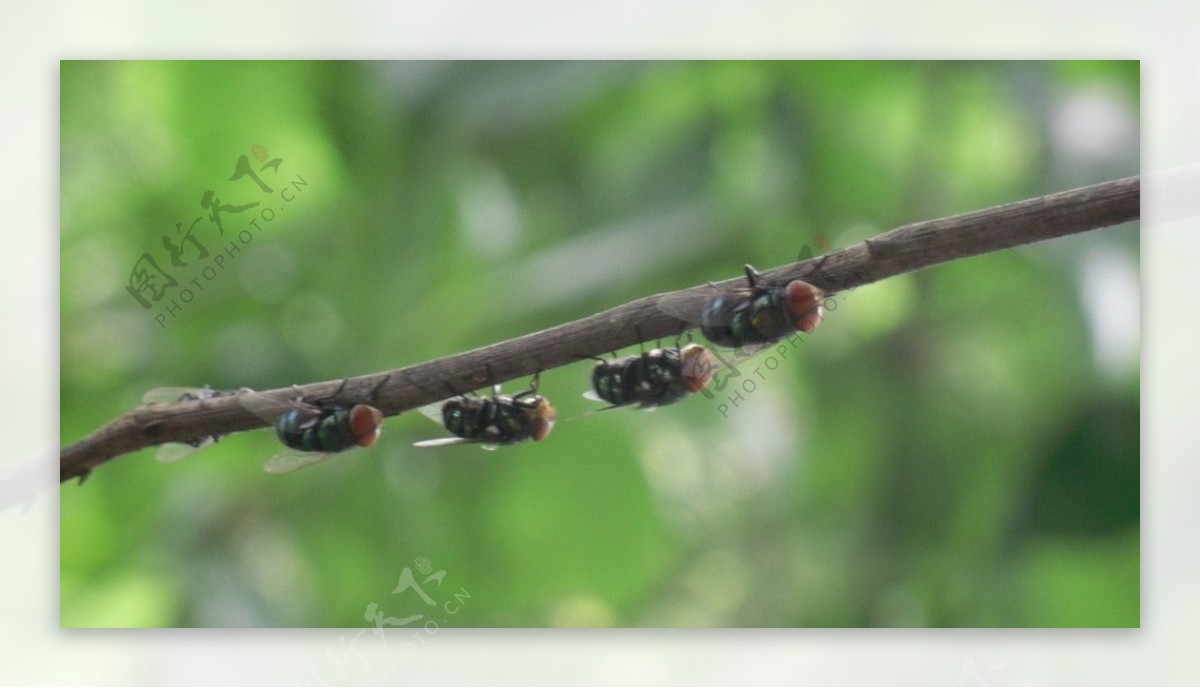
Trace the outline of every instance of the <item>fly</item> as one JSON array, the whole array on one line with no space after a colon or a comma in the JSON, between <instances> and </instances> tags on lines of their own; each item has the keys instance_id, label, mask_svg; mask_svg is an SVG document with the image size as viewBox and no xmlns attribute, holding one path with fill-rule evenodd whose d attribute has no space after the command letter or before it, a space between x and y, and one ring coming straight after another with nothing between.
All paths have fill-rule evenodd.
<instances>
[{"instance_id":1,"label":"fly","mask_svg":"<svg viewBox=\"0 0 1200 688\"><path fill-rule=\"evenodd\" d=\"M232 393L215 390L207 386L200 388L178 387L167 387L151 389L143 397L142 402L147 405L205 400L228 395ZM200 439L186 442L171 442L160 445L154 457L159 461L169 463L180 461L191 456L201 450L211 446L217 442L219 436L208 436Z\"/></svg>"},{"instance_id":2,"label":"fly","mask_svg":"<svg viewBox=\"0 0 1200 688\"><path fill-rule=\"evenodd\" d=\"M421 412L437 422L455 436L417 442L414 446L429 447L469 443L480 443L483 449L494 450L497 446L513 444L529 440L541 441L549 435L556 419L556 412L547 399L538 393L538 378L536 374L529 389L512 396L500 394L500 386L495 384L491 397L481 397L461 395L422 408Z\"/></svg>"},{"instance_id":3,"label":"fly","mask_svg":"<svg viewBox=\"0 0 1200 688\"><path fill-rule=\"evenodd\" d=\"M748 358L764 350L774 343L797 332L811 333L819 326L824 314L824 293L818 288L801 280L793 280L781 285L764 284L762 276L749 264L744 266L748 285L732 294L718 292L704 298L698 307L696 295L667 295L660 298L658 305L664 312L699 327L703 335L715 345L740 351L739 359Z\"/></svg>"},{"instance_id":4,"label":"fly","mask_svg":"<svg viewBox=\"0 0 1200 688\"><path fill-rule=\"evenodd\" d=\"M716 363L707 348L690 342L686 347L657 348L632 356L611 360L593 357L597 361L592 374L592 389L583 394L586 398L611 404L603 410L636 404L639 409L650 410L679 401L689 394L702 391L711 378Z\"/></svg>"},{"instance_id":5,"label":"fly","mask_svg":"<svg viewBox=\"0 0 1200 688\"><path fill-rule=\"evenodd\" d=\"M285 398L247 390L241 398L244 407L275 426L277 438L288 448L274 456L263 466L267 473L285 473L320 462L336 454L356 448L372 446L380 435L383 413L375 407L365 403L349 405L334 403L315 404L304 401L302 397ZM386 376L367 397L372 397L387 380ZM333 396L337 397L348 381L344 380Z\"/></svg>"}]
</instances>

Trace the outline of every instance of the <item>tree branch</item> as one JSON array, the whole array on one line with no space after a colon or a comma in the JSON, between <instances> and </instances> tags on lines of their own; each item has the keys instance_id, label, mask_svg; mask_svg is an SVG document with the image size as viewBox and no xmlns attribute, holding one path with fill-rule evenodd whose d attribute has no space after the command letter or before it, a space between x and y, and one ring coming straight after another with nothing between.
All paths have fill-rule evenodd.
<instances>
[{"instance_id":1,"label":"tree branch","mask_svg":"<svg viewBox=\"0 0 1200 688\"><path fill-rule=\"evenodd\" d=\"M956 216L906 225L876 237L814 259L798 262L763 272L774 283L803 279L831 294L937 264L1139 219L1140 177L1131 177ZM577 362L580 356L605 354L643 341L676 335L692 325L656 307L661 294L637 300L588 317L492 345L382 373L351 378L334 400L342 379L298 386L306 401L355 403L378 386L373 404L389 416L446 398L449 388L466 391ZM267 422L243 407L235 395L202 400L140 407L126 413L60 452L60 480L86 477L92 469L117 456L161 443L189 441L267 426ZM672 293L692 297L689 303L698 312L711 289L704 285ZM738 266L730 266L739 275L715 286L731 291L745 285ZM288 394L291 390L272 390L268 394Z\"/></svg>"}]
</instances>

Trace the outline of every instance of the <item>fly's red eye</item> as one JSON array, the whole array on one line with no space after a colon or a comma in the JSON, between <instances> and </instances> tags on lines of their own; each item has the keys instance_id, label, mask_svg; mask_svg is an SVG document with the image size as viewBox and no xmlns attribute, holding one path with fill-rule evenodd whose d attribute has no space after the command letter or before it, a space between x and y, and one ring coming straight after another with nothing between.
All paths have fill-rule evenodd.
<instances>
[{"instance_id":1,"label":"fly's red eye","mask_svg":"<svg viewBox=\"0 0 1200 688\"><path fill-rule=\"evenodd\" d=\"M681 358L683 362L683 376L689 392L694 393L700 392L710 381L715 365L715 361L707 349L695 344L690 344L681 351Z\"/></svg>"},{"instance_id":2,"label":"fly's red eye","mask_svg":"<svg viewBox=\"0 0 1200 688\"><path fill-rule=\"evenodd\" d=\"M375 430L365 435L356 437L356 445L360 447L368 447L374 444L380 435L381 431L380 428L376 428Z\"/></svg>"},{"instance_id":3,"label":"fly's red eye","mask_svg":"<svg viewBox=\"0 0 1200 688\"><path fill-rule=\"evenodd\" d=\"M366 447L371 445L379 435L383 414L377 409L369 405L361 404L351 408L349 417L351 434L356 438L356 443L360 446Z\"/></svg>"},{"instance_id":4,"label":"fly's red eye","mask_svg":"<svg viewBox=\"0 0 1200 688\"><path fill-rule=\"evenodd\" d=\"M823 319L823 292L814 286L805 282L797 280L789 283L785 288L789 311L792 317L795 329L807 333L813 332Z\"/></svg>"},{"instance_id":5,"label":"fly's red eye","mask_svg":"<svg viewBox=\"0 0 1200 688\"><path fill-rule=\"evenodd\" d=\"M553 427L556 417L556 413L552 406L546 401L543 398L533 412L533 417L531 425L531 436L533 440L540 441L549 435Z\"/></svg>"}]
</instances>

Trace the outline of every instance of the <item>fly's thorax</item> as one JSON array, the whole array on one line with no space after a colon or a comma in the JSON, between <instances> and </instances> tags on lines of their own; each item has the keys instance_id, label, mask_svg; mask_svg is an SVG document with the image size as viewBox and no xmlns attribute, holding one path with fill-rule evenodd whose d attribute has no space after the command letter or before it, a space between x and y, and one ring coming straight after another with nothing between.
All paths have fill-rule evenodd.
<instances>
[{"instance_id":1,"label":"fly's thorax","mask_svg":"<svg viewBox=\"0 0 1200 688\"><path fill-rule=\"evenodd\" d=\"M643 364L654 370L654 374L662 379L678 378L681 367L680 349L674 348L667 348L665 349L654 349L646 353L643 359Z\"/></svg>"},{"instance_id":2,"label":"fly's thorax","mask_svg":"<svg viewBox=\"0 0 1200 688\"><path fill-rule=\"evenodd\" d=\"M676 387L682 389L683 380L682 375L682 366L676 349L668 350L655 350L649 353L642 363L640 379L642 387L646 393L658 397L671 394Z\"/></svg>"},{"instance_id":3,"label":"fly's thorax","mask_svg":"<svg viewBox=\"0 0 1200 688\"><path fill-rule=\"evenodd\" d=\"M750 301L746 310L747 323L745 333L747 341L755 343L770 342L788 335L793 330L787 303L782 289L773 288L765 290Z\"/></svg>"},{"instance_id":4,"label":"fly's thorax","mask_svg":"<svg viewBox=\"0 0 1200 688\"><path fill-rule=\"evenodd\" d=\"M529 434L528 422L526 416L525 400L517 400L510 396L502 395L480 400L480 410L469 425L468 431L474 433L474 438L498 444L508 444L517 442L527 438Z\"/></svg>"}]
</instances>

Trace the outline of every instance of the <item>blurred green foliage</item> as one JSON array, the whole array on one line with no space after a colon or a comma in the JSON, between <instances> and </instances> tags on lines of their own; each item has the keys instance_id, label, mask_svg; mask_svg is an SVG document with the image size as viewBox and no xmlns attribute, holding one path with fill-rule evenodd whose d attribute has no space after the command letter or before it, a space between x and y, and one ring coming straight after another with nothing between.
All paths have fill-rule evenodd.
<instances>
[{"instance_id":1,"label":"blurred green foliage","mask_svg":"<svg viewBox=\"0 0 1200 688\"><path fill-rule=\"evenodd\" d=\"M731 403L731 388L651 413L615 412L560 423L548 441L484 452L472 446L419 451L410 445L442 431L415 412L388 420L379 444L289 475L265 475L260 467L279 447L270 431L237 434L181 464L158 464L151 449L117 459L61 491L61 621L64 626L372 626L370 614L457 626L1135 626L1139 624L1138 227L1129 225L953 263L841 294L820 332L804 339L778 367L734 381L744 399ZM389 369L527 333L646 295L791 262L807 245L820 254L892 227L1138 173L1138 63L707 62L668 63L63 62L61 70L61 442L70 444L136 404L147 389L168 385L269 388ZM565 418L586 412L589 362L547 372L542 387ZM148 311L124 288L144 252L181 282ZM281 164L258 172L272 193L231 175L257 143ZM195 234L211 255L203 260L185 243L184 267L172 266L161 236L180 239L197 217ZM222 236L200 204L206 190L243 212L224 212ZM434 606L410 590L392 593L408 567ZM155 322L195 276L190 302Z\"/></svg>"}]
</instances>

